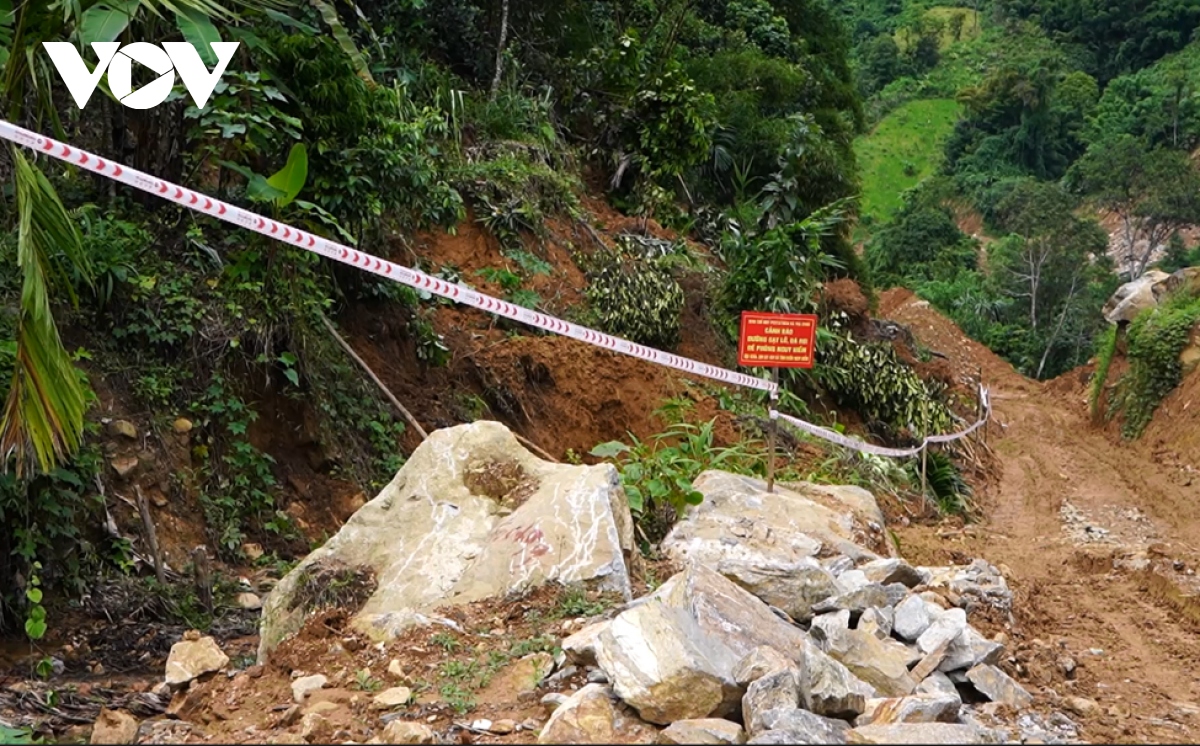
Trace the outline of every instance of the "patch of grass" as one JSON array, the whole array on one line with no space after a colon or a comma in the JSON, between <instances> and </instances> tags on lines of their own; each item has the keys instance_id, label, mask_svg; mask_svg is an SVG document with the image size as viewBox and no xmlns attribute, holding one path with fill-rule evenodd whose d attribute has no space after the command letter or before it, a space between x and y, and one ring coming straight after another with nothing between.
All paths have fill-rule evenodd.
<instances>
[{"instance_id":1,"label":"patch of grass","mask_svg":"<svg viewBox=\"0 0 1200 746\"><path fill-rule=\"evenodd\" d=\"M571 585L563 589L552 615L556 618L592 617L602 613L610 606L601 598L591 599L585 587L581 585Z\"/></svg>"},{"instance_id":2,"label":"patch of grass","mask_svg":"<svg viewBox=\"0 0 1200 746\"><path fill-rule=\"evenodd\" d=\"M356 674L356 685L359 690L366 692L376 692L382 689L383 685L381 681L371 676L370 670L365 668L360 670Z\"/></svg>"},{"instance_id":3,"label":"patch of grass","mask_svg":"<svg viewBox=\"0 0 1200 746\"><path fill-rule=\"evenodd\" d=\"M553 653L557 651L557 640L554 635L547 634L536 637L518 641L511 646L509 653L510 658L520 658L535 653L542 652Z\"/></svg>"},{"instance_id":4,"label":"patch of grass","mask_svg":"<svg viewBox=\"0 0 1200 746\"><path fill-rule=\"evenodd\" d=\"M943 159L943 144L959 117L959 105L953 99L931 99L911 101L895 109L876 126L874 130L856 141L855 150L861 170L863 188L861 213L865 221L878 222L891 218L902 206L902 194L935 172Z\"/></svg>"},{"instance_id":5,"label":"patch of grass","mask_svg":"<svg viewBox=\"0 0 1200 746\"><path fill-rule=\"evenodd\" d=\"M468 691L457 684L451 682L445 684L440 688L439 693L444 701L448 704L459 714L464 714L472 710L475 706L475 701L473 695Z\"/></svg>"},{"instance_id":6,"label":"patch of grass","mask_svg":"<svg viewBox=\"0 0 1200 746\"><path fill-rule=\"evenodd\" d=\"M431 643L440 647L445 651L452 653L461 648L461 643L451 634L445 632L441 632L434 635L429 639Z\"/></svg>"}]
</instances>

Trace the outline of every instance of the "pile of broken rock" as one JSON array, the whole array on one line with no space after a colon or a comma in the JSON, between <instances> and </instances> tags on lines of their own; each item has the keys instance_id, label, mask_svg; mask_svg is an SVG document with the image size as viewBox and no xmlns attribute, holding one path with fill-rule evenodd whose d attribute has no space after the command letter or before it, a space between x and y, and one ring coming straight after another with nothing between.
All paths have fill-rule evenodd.
<instances>
[{"instance_id":1,"label":"pile of broken rock","mask_svg":"<svg viewBox=\"0 0 1200 746\"><path fill-rule=\"evenodd\" d=\"M361 572L373 581L350 621L356 630L382 644L414 624L455 624L437 615L438 607L506 596L547 582L582 583L623 595L626 604L563 640L562 648L575 667L588 667L590 682L560 702L538 737L543 743L994 743L1012 739L997 713L1018 710L1017 735L1049 742L1074 739L1074 726L1062 716L1043 727L1030 693L997 666L1006 658L1002 631L990 640L968 623L968 615L984 605L1001 618L1011 613L1012 594L999 570L982 560L958 567L913 567L895 554L874 496L859 487L784 483L768 494L762 481L717 471L704 472L693 484L705 500L688 510L659 547L682 570L648 595L634 600L628 569L635 563L632 520L614 467L550 464L532 455L499 423L479 422L435 432L420 446L389 486L355 514L342 530L283 579L264 603L259 663L313 614L308 589L321 572Z\"/></svg>"},{"instance_id":2,"label":"pile of broken rock","mask_svg":"<svg viewBox=\"0 0 1200 746\"><path fill-rule=\"evenodd\" d=\"M1004 735L974 722L964 707L960 687L977 698L1020 710L1032 704L1032 696L997 666L1004 654L1003 632L991 641L967 623L967 609L985 604L1009 612L1012 596L1000 572L982 560L965 567L914 568L900 558L882 556L854 540L878 547L883 519L871 494L855 487L790 485L768 494L760 481L715 471L703 474L694 485L706 498L667 535L661 550L687 568L649 595L634 602L613 619L594 624L565 640L562 648L578 662L600 667L611 686L587 686L557 710L541 736L549 742L606 741L609 718L578 718L576 708L602 708L605 697L621 701L649 723L668 726L658 737L669 742L834 743L983 743L1005 741ZM581 724L600 724L601 733L580 732Z\"/></svg>"}]
</instances>

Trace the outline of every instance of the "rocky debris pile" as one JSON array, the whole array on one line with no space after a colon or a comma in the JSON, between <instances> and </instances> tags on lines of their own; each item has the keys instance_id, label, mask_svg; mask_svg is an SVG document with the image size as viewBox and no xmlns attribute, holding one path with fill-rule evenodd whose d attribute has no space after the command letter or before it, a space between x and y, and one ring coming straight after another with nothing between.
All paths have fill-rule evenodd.
<instances>
[{"instance_id":1,"label":"rocky debris pile","mask_svg":"<svg viewBox=\"0 0 1200 746\"><path fill-rule=\"evenodd\" d=\"M1034 696L1001 668L1012 664L1003 631L989 638L968 621L982 608L994 619L1010 612L1013 597L1001 572L982 559L957 567L918 567L895 555L874 497L863 489L786 483L769 494L760 480L710 470L694 481L705 501L689 509L661 544L661 551L683 568L650 594L632 600L629 568L632 521L613 469L554 465L534 459L500 424L483 422L435 432L386 489L353 517L338 535L289 574L265 600L260 661L316 609L346 601L325 592L334 587L353 590L346 631L367 639L355 649L384 651L389 637L447 605L503 596L553 580L589 581L626 599L623 605L592 624L562 626L561 655L534 653L518 660L527 698L542 690L550 719L456 721L457 734L434 732L396 660L393 686L366 696L341 690L346 671L292 670L289 688L264 736L271 742L435 743L470 733L499 736L536 730L541 743L1000 743L1014 736L1061 743L1077 737L1070 718L1059 712L1046 721L1033 716ZM210 692L203 681L228 667L229 660L209 638L192 635L172 649L162 693L173 697L166 713L182 728ZM232 703L253 687L252 672L233 673L221 699ZM145 723L141 739L188 739L164 725ZM1023 724L996 718L1014 710L1029 721ZM128 724L110 718L110 732L128 732Z\"/></svg>"},{"instance_id":2,"label":"rocky debris pile","mask_svg":"<svg viewBox=\"0 0 1200 746\"><path fill-rule=\"evenodd\" d=\"M390 484L350 518L340 531L282 579L264 602L259 659L264 662L272 649L299 629L312 612L326 606L352 607L354 629L376 640L392 639L414 623L438 622L429 616L436 607L498 597L550 581L587 583L631 598L628 564L633 546L632 521L617 472L611 465L577 466L545 462L527 451L505 426L488 420L436 431L415 451ZM331 585L347 590L331 593Z\"/></svg>"}]
</instances>

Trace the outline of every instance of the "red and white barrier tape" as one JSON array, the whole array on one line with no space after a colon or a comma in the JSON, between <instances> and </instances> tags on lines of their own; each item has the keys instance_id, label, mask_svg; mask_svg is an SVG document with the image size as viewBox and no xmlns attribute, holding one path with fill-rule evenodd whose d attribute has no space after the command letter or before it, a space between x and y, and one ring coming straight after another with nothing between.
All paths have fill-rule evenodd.
<instances>
[{"instance_id":1,"label":"red and white barrier tape","mask_svg":"<svg viewBox=\"0 0 1200 746\"><path fill-rule=\"evenodd\" d=\"M790 416L772 409L770 415L772 419L781 419L804 432L851 449L880 456L898 458L916 456L931 443L945 443L955 441L966 437L987 423L991 414L991 405L988 390L981 385L979 389L980 400L983 406L983 417L966 429L956 433L926 437L920 445L912 448L902 449L877 446L846 436L842 434Z\"/></svg>"},{"instance_id":2,"label":"red and white barrier tape","mask_svg":"<svg viewBox=\"0 0 1200 746\"><path fill-rule=\"evenodd\" d=\"M390 262L146 174L0 120L0 137L44 154L80 167L218 219L412 287L592 345L723 382L770 392L774 402L779 388L772 381L721 368L637 344L516 305ZM926 437L920 447L909 449L886 448L865 443L771 409L771 419L779 418L813 435L853 449L882 456L903 457L916 455L930 443L954 441L968 435L988 421L991 409L986 389L980 387L980 396L985 408L984 417L966 430L956 434Z\"/></svg>"},{"instance_id":3,"label":"red and white barrier tape","mask_svg":"<svg viewBox=\"0 0 1200 746\"><path fill-rule=\"evenodd\" d=\"M768 380L721 368L637 344L516 305L390 262L146 174L0 120L0 137L44 154L72 164L210 216L395 281L501 316L613 351L726 383L774 392L778 385Z\"/></svg>"}]
</instances>

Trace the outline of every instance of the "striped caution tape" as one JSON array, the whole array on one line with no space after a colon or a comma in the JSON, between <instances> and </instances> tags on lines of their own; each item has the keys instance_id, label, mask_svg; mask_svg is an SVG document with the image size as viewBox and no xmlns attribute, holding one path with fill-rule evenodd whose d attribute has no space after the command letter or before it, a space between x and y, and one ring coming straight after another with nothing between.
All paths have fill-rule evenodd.
<instances>
[{"instance_id":1,"label":"striped caution tape","mask_svg":"<svg viewBox=\"0 0 1200 746\"><path fill-rule=\"evenodd\" d=\"M641 345L519 306L346 246L147 174L0 120L0 137L15 143L207 215L394 281L500 316L596 346L714 380L770 392L773 404L778 396L778 385L772 381L718 367ZM916 455L931 442L949 442L966 436L985 423L990 413L986 390L981 387L981 395L985 408L985 417L962 433L929 437L916 449L891 449L864 443L771 409L771 419L781 418L790 424L815 436L864 452L896 457Z\"/></svg>"},{"instance_id":2,"label":"striped caution tape","mask_svg":"<svg viewBox=\"0 0 1200 746\"><path fill-rule=\"evenodd\" d=\"M207 215L392 280L501 316L602 348L726 383L769 391L777 391L777 385L768 380L725 369L641 345L519 306L393 263L152 176L0 120L0 137Z\"/></svg>"},{"instance_id":3,"label":"striped caution tape","mask_svg":"<svg viewBox=\"0 0 1200 746\"><path fill-rule=\"evenodd\" d=\"M772 419L781 419L796 428L812 435L854 450L880 456L898 458L916 456L930 444L952 442L966 437L987 423L991 414L991 405L988 390L981 385L979 389L980 401L983 407L983 416L971 426L957 433L927 436L919 446L903 449L882 447L867 443L771 409L770 415Z\"/></svg>"}]
</instances>

